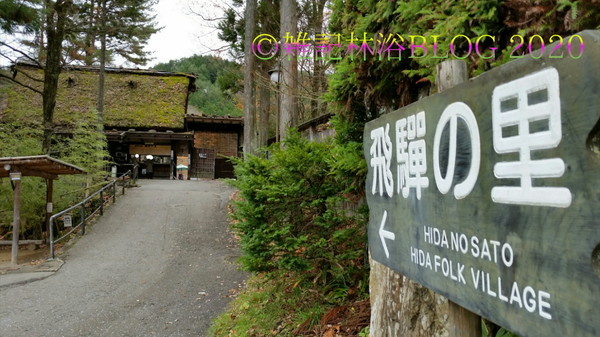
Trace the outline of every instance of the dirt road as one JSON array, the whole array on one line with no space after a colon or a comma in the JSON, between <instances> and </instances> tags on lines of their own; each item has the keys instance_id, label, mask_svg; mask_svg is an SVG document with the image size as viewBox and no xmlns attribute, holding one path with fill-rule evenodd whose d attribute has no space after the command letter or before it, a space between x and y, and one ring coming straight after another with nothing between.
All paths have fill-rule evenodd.
<instances>
[{"instance_id":1,"label":"dirt road","mask_svg":"<svg viewBox=\"0 0 600 337\"><path fill-rule=\"evenodd\" d=\"M246 275L231 263L237 258L238 252L229 232L225 211L231 188L219 181L181 181L145 180L140 182L141 187L129 189L126 195L106 211L104 215L62 258L66 262L59 271L45 279L22 285L0 288L0 337L40 336L205 336L212 318L222 312L229 301L232 290L239 288Z\"/></svg>"}]
</instances>

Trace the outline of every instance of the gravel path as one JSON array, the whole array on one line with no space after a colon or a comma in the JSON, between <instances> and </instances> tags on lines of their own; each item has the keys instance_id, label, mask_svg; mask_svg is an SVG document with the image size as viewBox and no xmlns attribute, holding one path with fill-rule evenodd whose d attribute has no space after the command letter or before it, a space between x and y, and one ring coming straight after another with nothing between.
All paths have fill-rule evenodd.
<instances>
[{"instance_id":1,"label":"gravel path","mask_svg":"<svg viewBox=\"0 0 600 337\"><path fill-rule=\"evenodd\" d=\"M0 337L41 336L205 336L212 319L226 308L232 292L241 286L246 276L232 263L239 253L227 229L226 204L233 189L219 181L184 181L142 180L139 188L132 188L111 207L63 257L65 265L55 274L48 278L27 284L0 289Z\"/></svg>"}]
</instances>

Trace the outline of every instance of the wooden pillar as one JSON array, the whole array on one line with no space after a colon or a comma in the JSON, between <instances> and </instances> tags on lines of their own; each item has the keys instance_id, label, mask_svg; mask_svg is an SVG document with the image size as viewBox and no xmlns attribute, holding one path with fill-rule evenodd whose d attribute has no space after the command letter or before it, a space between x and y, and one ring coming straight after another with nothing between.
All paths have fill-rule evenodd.
<instances>
[{"instance_id":1,"label":"wooden pillar","mask_svg":"<svg viewBox=\"0 0 600 337\"><path fill-rule=\"evenodd\" d=\"M50 227L50 217L52 216L53 212L53 180L51 179L46 179L47 190L46 199L46 212L45 225L44 242L48 243L48 239Z\"/></svg>"},{"instance_id":2,"label":"wooden pillar","mask_svg":"<svg viewBox=\"0 0 600 337\"><path fill-rule=\"evenodd\" d=\"M16 266L18 263L19 234L20 230L20 204L21 184L21 180L20 173L18 178L13 178L12 173L11 174L11 180L14 181L15 186L13 194L14 194L13 206L13 220L12 241L11 264Z\"/></svg>"},{"instance_id":3,"label":"wooden pillar","mask_svg":"<svg viewBox=\"0 0 600 337\"><path fill-rule=\"evenodd\" d=\"M455 303L448 301L448 329L449 337L478 337L482 336L481 325L481 318L477 315L469 311ZM466 63L462 60L447 60L437 65L436 69L437 71L436 80L438 88L438 92L441 92L468 80L468 75Z\"/></svg>"}]
</instances>

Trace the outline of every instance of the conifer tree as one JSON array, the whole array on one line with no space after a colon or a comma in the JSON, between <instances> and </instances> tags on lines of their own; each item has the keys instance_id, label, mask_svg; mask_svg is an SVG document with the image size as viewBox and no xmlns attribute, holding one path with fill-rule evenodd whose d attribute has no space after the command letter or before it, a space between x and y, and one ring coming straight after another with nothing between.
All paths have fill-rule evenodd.
<instances>
[{"instance_id":1,"label":"conifer tree","mask_svg":"<svg viewBox=\"0 0 600 337\"><path fill-rule=\"evenodd\" d=\"M105 39L106 51L106 60L109 64L117 56L132 64L142 65L150 60L149 54L143 49L151 36L159 30L154 21L155 17L150 11L156 0L77 0L78 12L73 22L72 33L68 41L68 61L75 61L89 66L96 65L100 63L102 45L101 40Z\"/></svg>"},{"instance_id":2,"label":"conifer tree","mask_svg":"<svg viewBox=\"0 0 600 337\"><path fill-rule=\"evenodd\" d=\"M104 77L106 64L112 61L116 55L133 64L143 65L149 61L149 54L143 49L150 37L159 30L154 21L154 17L151 13L151 7L157 2L153 0L79 0L79 13L74 21L73 34L69 41L69 57L86 65L96 65L100 66L97 109L101 120L104 106Z\"/></svg>"},{"instance_id":3,"label":"conifer tree","mask_svg":"<svg viewBox=\"0 0 600 337\"><path fill-rule=\"evenodd\" d=\"M38 9L35 7L40 1L32 0L0 0L0 29L8 33L12 33L17 27L21 27L26 30L32 30L36 28L39 21Z\"/></svg>"}]
</instances>

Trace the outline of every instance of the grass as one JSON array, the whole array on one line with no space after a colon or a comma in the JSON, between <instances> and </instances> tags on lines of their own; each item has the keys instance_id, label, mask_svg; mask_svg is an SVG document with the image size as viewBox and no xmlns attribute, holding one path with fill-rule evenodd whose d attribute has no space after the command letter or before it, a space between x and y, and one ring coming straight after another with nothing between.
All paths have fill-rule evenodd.
<instances>
[{"instance_id":1,"label":"grass","mask_svg":"<svg viewBox=\"0 0 600 337\"><path fill-rule=\"evenodd\" d=\"M334 307L340 303L332 299L330 295L322 294L314 284L300 282L300 277L291 273L274 272L255 275L248 280L246 286L238 296L231 302L227 311L216 318L209 331L209 336L216 337L232 336L249 337L279 336L283 337L294 336L337 336L333 333L335 326L324 330L319 326L323 317L329 313L335 311ZM519 336L501 327L492 337L517 337ZM369 327L365 326L351 335L355 336L369 337ZM482 337L490 337L487 326L482 323Z\"/></svg>"},{"instance_id":2,"label":"grass","mask_svg":"<svg viewBox=\"0 0 600 337\"><path fill-rule=\"evenodd\" d=\"M271 274L261 274L252 276L247 282L246 288L231 302L228 310L214 321L210 331L210 336L233 336L248 337L271 336L297 336L296 331L305 321L311 326L318 324L321 318L333 305L328 303L324 296L310 286L299 282L299 277L289 273L276 272Z\"/></svg>"}]
</instances>

